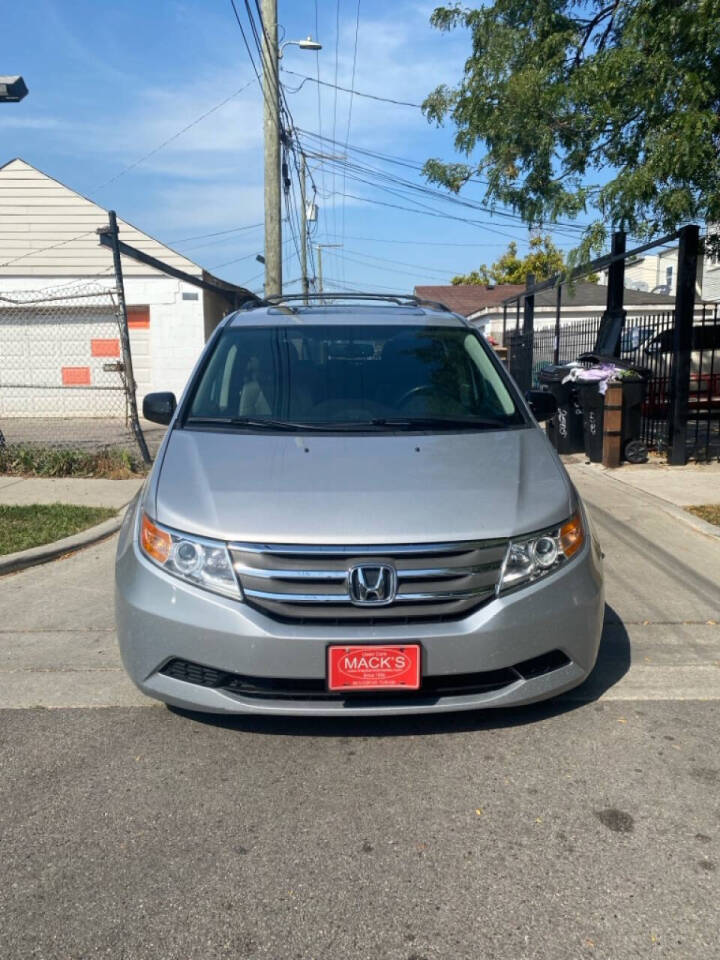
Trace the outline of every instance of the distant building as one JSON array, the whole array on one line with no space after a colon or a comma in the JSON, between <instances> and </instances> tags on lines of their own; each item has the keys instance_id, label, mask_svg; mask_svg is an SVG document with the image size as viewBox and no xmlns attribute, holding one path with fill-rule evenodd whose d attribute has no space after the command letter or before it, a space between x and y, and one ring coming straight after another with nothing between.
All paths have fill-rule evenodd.
<instances>
[{"instance_id":1,"label":"distant building","mask_svg":"<svg viewBox=\"0 0 720 960\"><path fill-rule=\"evenodd\" d=\"M480 285L417 286L414 291L417 296L442 302L468 319L486 334L501 341L504 322L510 331L522 325L523 309L521 298L518 305L513 302L503 308L503 300L523 292L524 285L506 284L488 287ZM571 286L562 287L561 318L563 322L580 320L600 316L606 308L607 287L601 285L580 281ZM624 300L629 316L650 316L674 310L675 297L664 294L656 294L626 289ZM543 328L554 324L556 313L556 289L547 289L535 295L534 328Z\"/></svg>"},{"instance_id":2,"label":"distant building","mask_svg":"<svg viewBox=\"0 0 720 960\"><path fill-rule=\"evenodd\" d=\"M676 246L628 259L625 265L625 287L643 292L652 292L675 296L677 285L678 257L678 248ZM601 272L600 284L607 285L608 270Z\"/></svg>"},{"instance_id":3,"label":"distant building","mask_svg":"<svg viewBox=\"0 0 720 960\"><path fill-rule=\"evenodd\" d=\"M703 259L702 278L702 288L703 300L716 302L720 301L720 254L714 253L711 249ZM720 233L720 224L708 224L706 233L708 237L717 238Z\"/></svg>"},{"instance_id":4,"label":"distant building","mask_svg":"<svg viewBox=\"0 0 720 960\"><path fill-rule=\"evenodd\" d=\"M0 167L0 292L42 290L91 281L109 288L115 285L111 251L99 244L96 229L108 225L108 211L18 157ZM133 361L139 401L146 392L163 389L180 393L208 336L229 308L225 299L171 277L126 257L122 258ZM193 276L215 279L197 264L118 217L121 239L158 259ZM63 322L45 326L43 336L59 342L48 345L47 354L61 357L64 340L77 342L82 331L72 329L73 319L69 311ZM56 364L57 386L64 384L61 361Z\"/></svg>"}]
</instances>

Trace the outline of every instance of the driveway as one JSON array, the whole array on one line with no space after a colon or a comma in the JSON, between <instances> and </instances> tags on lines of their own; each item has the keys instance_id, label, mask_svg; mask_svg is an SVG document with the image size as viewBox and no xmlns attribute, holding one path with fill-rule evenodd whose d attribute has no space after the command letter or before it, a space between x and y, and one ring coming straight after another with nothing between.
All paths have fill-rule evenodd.
<instances>
[{"instance_id":1,"label":"driveway","mask_svg":"<svg viewBox=\"0 0 720 960\"><path fill-rule=\"evenodd\" d=\"M578 482L600 529L606 557L608 607L600 666L588 683L562 700L523 710L411 719L306 721L259 719L221 720L183 715L152 704L131 688L119 667L112 625L112 540L60 562L0 580L0 922L4 957L217 958L221 957L505 960L662 957L716 960L720 933L717 906L720 841L720 540L701 535L628 487L578 473Z\"/></svg>"}]
</instances>

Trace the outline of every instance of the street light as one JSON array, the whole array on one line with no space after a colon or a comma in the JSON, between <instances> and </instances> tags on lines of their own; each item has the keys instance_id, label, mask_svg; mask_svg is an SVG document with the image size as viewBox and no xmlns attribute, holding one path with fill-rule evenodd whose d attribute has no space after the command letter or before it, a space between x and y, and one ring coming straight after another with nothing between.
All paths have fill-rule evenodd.
<instances>
[{"instance_id":1,"label":"street light","mask_svg":"<svg viewBox=\"0 0 720 960\"><path fill-rule=\"evenodd\" d=\"M22 76L0 76L0 102L19 102L27 95L28 89Z\"/></svg>"},{"instance_id":2,"label":"street light","mask_svg":"<svg viewBox=\"0 0 720 960\"><path fill-rule=\"evenodd\" d=\"M313 40L311 35L308 35L308 37L302 40L296 41L292 40L284 41L279 48L278 53L278 58L282 58L284 49L287 45L294 45L299 47L300 49L312 51L318 51L322 49L322 45L317 41Z\"/></svg>"}]
</instances>

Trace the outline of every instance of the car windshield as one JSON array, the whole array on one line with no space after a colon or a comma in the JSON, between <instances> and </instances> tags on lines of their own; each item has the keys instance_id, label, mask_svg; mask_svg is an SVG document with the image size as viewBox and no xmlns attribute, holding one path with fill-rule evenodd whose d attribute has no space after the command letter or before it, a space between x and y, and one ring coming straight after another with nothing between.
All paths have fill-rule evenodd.
<instances>
[{"instance_id":1,"label":"car windshield","mask_svg":"<svg viewBox=\"0 0 720 960\"><path fill-rule=\"evenodd\" d=\"M465 327L413 325L345 324L228 327L220 336L189 403L185 424L230 424L251 429L320 429L324 428L371 429L491 429L525 422L501 376L477 335Z\"/></svg>"}]
</instances>

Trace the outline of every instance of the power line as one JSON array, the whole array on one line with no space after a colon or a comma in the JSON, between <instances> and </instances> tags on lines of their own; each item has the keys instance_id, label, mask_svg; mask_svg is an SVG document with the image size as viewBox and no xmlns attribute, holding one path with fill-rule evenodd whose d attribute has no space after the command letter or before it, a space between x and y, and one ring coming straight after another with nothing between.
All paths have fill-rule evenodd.
<instances>
[{"instance_id":1,"label":"power line","mask_svg":"<svg viewBox=\"0 0 720 960\"><path fill-rule=\"evenodd\" d=\"M348 116L345 140L345 146L349 142L351 126L353 101L353 95L356 76L360 7L361 0L357 0L354 41L352 71L351 76L351 90L348 109ZM345 235L346 209L345 198L343 197L342 201L341 224L341 242L344 242ZM343 178L342 189L344 193L346 189L346 171L343 167Z\"/></svg>"},{"instance_id":2,"label":"power line","mask_svg":"<svg viewBox=\"0 0 720 960\"><path fill-rule=\"evenodd\" d=\"M263 90L261 78L254 60L246 34L238 11L234 0L230 0L231 5L239 28L241 32L245 48L259 87L262 93Z\"/></svg>"},{"instance_id":3,"label":"power line","mask_svg":"<svg viewBox=\"0 0 720 960\"><path fill-rule=\"evenodd\" d=\"M283 68L283 72L302 79L302 83L290 92L295 93L299 92L307 81L356 96L376 101L414 108L421 109L421 104L385 97L364 92L326 81L307 75Z\"/></svg>"},{"instance_id":4,"label":"power line","mask_svg":"<svg viewBox=\"0 0 720 960\"><path fill-rule=\"evenodd\" d=\"M427 212L432 215L449 217L456 220L478 226L492 226L499 235L511 240L516 240L517 236L502 232L492 221L477 220L457 216L453 217L408 196L407 194L387 186L382 185L375 180L371 180L348 173L351 180L373 187L389 194L409 201L416 204L415 208L401 207L397 208L420 212ZM361 198L351 194L345 194L345 196L368 201L380 203L380 201L372 201L368 197ZM461 201L461 206L473 209L485 209ZM446 200L452 203L457 201L452 198L439 195L437 199ZM521 221L514 225L519 229L524 229L525 225ZM421 188L417 188L420 192L424 192ZM432 192L430 196L436 196Z\"/></svg>"},{"instance_id":5,"label":"power line","mask_svg":"<svg viewBox=\"0 0 720 960\"><path fill-rule=\"evenodd\" d=\"M319 51L315 52L316 67L317 87L318 133L322 138L322 118L321 95L320 66L320 60ZM316 40L320 41L319 25L318 20L318 0L314 0L315 32L315 36ZM325 174L324 169L321 172L321 179L323 191L325 191Z\"/></svg>"},{"instance_id":6,"label":"power line","mask_svg":"<svg viewBox=\"0 0 720 960\"><path fill-rule=\"evenodd\" d=\"M222 263L211 265L207 269L211 270L218 269L222 267L241 262L253 258L257 258L257 253L253 252L244 256L226 261ZM283 243L286 244L290 243L292 239L288 238Z\"/></svg>"},{"instance_id":7,"label":"power line","mask_svg":"<svg viewBox=\"0 0 720 960\"><path fill-rule=\"evenodd\" d=\"M419 214L456 221L477 226L496 226L486 222L444 213L430 211L426 209L409 207L357 195L346 193L346 198L354 199L359 201ZM496 230L499 235L515 240L516 238Z\"/></svg>"},{"instance_id":8,"label":"power line","mask_svg":"<svg viewBox=\"0 0 720 960\"><path fill-rule=\"evenodd\" d=\"M167 241L168 244L175 244L189 242L193 240L211 238L225 235L237 232L253 229L264 226L264 222L259 222L259 223L243 226L231 228L227 230L207 234L199 235Z\"/></svg>"},{"instance_id":9,"label":"power line","mask_svg":"<svg viewBox=\"0 0 720 960\"><path fill-rule=\"evenodd\" d=\"M422 172L424 165L409 158L379 152L347 143L345 146L345 150L385 162ZM556 228L560 227L579 232L583 231L587 225L562 221L558 221L550 227ZM304 136L330 144L331 142L328 138L324 138L310 131L300 129L299 132ZM468 182L479 183L488 186L488 181L478 177L471 177ZM502 213L507 216L520 220L519 215L505 211L492 211L498 214ZM487 205L472 201L475 206L482 209L491 209ZM378 169L370 167L366 169L376 173ZM434 188L426 187L430 191Z\"/></svg>"},{"instance_id":10,"label":"power line","mask_svg":"<svg viewBox=\"0 0 720 960\"><path fill-rule=\"evenodd\" d=\"M343 248L343 255L347 253L356 256L362 257L382 263L394 264L414 268L425 272L434 273L445 276L448 275L454 275L458 271L452 270L442 270L435 267L428 267L424 265L391 259L383 257L375 257L362 251Z\"/></svg>"},{"instance_id":11,"label":"power line","mask_svg":"<svg viewBox=\"0 0 720 960\"><path fill-rule=\"evenodd\" d=\"M24 253L5 262L0 265L0 270L27 257L57 248L73 241L78 240L95 233L94 229L41 248L29 250Z\"/></svg>"},{"instance_id":12,"label":"power line","mask_svg":"<svg viewBox=\"0 0 720 960\"><path fill-rule=\"evenodd\" d=\"M336 0L335 48L334 69L334 91L333 106L332 139L333 149L336 149L337 95L338 68L339 58L339 35L340 13L340 0ZM334 238L337 242L337 212L335 196L335 171L333 168L332 175L332 184L333 216Z\"/></svg>"},{"instance_id":13,"label":"power line","mask_svg":"<svg viewBox=\"0 0 720 960\"><path fill-rule=\"evenodd\" d=\"M176 140L190 129L231 101L251 85L254 81L250 80L227 97L203 113L156 147L121 170L114 176L92 188L91 193L99 190L114 182L159 152L165 147Z\"/></svg>"},{"instance_id":14,"label":"power line","mask_svg":"<svg viewBox=\"0 0 720 960\"><path fill-rule=\"evenodd\" d=\"M384 267L378 264L370 263L354 256L348 256L345 250L337 251L337 255L343 260L347 260L348 262L358 264L367 268L395 274L401 274L417 278L418 272L422 273L427 272L424 267L417 266L417 272L412 272L394 267ZM444 271L443 276L449 278L455 275L456 271Z\"/></svg>"},{"instance_id":15,"label":"power line","mask_svg":"<svg viewBox=\"0 0 720 960\"><path fill-rule=\"evenodd\" d=\"M443 193L432 188L403 179L377 168L355 164L312 152L308 154L322 163L338 164L342 163L348 177L352 180L415 203L423 209L434 209L413 199L407 191L414 192L430 198L473 210L489 213L491 217L500 217L512 221L518 228L527 229L527 226L519 215L503 210L496 210L476 201ZM545 228L552 232L562 233L564 228L554 226ZM383 183L396 185L401 189L394 189L388 186L383 186ZM358 171L368 176L364 177L347 171ZM485 225L494 225L493 221L485 221ZM483 221L468 221L481 225ZM504 234L510 239L516 239L512 235Z\"/></svg>"},{"instance_id":16,"label":"power line","mask_svg":"<svg viewBox=\"0 0 720 960\"><path fill-rule=\"evenodd\" d=\"M341 282L339 279L325 276L324 282L340 291L348 289L361 292L367 292L367 285L363 286L347 282ZM377 283L373 283L373 288L377 288L390 291L394 293L399 292L396 286L392 287Z\"/></svg>"},{"instance_id":17,"label":"power line","mask_svg":"<svg viewBox=\"0 0 720 960\"><path fill-rule=\"evenodd\" d=\"M433 246L465 247L496 246L496 241L476 241L456 242L436 241L406 240L374 237L352 236L346 235L346 239L352 240L365 241L375 243L405 244L410 245Z\"/></svg>"}]
</instances>

